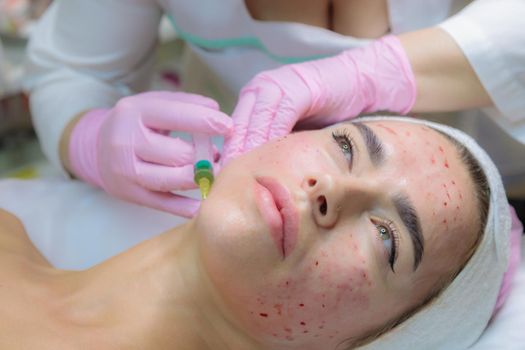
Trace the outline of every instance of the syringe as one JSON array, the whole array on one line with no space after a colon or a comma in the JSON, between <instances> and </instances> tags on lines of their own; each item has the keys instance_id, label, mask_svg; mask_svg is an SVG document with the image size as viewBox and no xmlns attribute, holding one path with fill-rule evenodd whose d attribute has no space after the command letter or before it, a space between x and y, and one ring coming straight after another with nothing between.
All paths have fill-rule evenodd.
<instances>
[{"instance_id":1,"label":"syringe","mask_svg":"<svg viewBox=\"0 0 525 350\"><path fill-rule=\"evenodd\" d=\"M198 133L193 135L193 141L195 149L196 161L194 168L194 181L199 187L201 193L202 199L206 199L210 190L214 180L212 163L213 159L213 151L210 136L205 134Z\"/></svg>"}]
</instances>

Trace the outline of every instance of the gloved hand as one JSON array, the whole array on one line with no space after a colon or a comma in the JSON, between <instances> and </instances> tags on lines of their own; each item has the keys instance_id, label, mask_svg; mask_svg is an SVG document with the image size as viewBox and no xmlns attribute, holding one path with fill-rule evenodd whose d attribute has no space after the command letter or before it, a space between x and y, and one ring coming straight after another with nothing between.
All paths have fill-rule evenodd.
<instances>
[{"instance_id":1,"label":"gloved hand","mask_svg":"<svg viewBox=\"0 0 525 350\"><path fill-rule=\"evenodd\" d=\"M200 206L200 201L170 193L170 191L191 189L196 187L193 181L194 147L185 141L168 136L170 131L182 131L192 133L217 134L226 135L232 128L231 118L219 111L219 106L215 101L202 96L182 93L162 92L150 92L123 98L117 102L114 108L93 110L86 113L75 126L70 136L69 149L70 164L75 175L89 183L102 188L111 195L136 203L186 217L192 217ZM213 167L218 170L218 163Z\"/></svg>"},{"instance_id":2,"label":"gloved hand","mask_svg":"<svg viewBox=\"0 0 525 350\"><path fill-rule=\"evenodd\" d=\"M410 64L403 48L396 36L387 36L365 47L345 51L333 57L297 64L286 65L274 70L263 72L255 76L241 91L239 100L232 116L234 123L234 132L226 138L223 154L223 162L243 153L273 138L288 134L296 126L310 128L327 126L356 116L362 113L385 110L404 114L411 110L416 98L415 80Z\"/></svg>"}]
</instances>

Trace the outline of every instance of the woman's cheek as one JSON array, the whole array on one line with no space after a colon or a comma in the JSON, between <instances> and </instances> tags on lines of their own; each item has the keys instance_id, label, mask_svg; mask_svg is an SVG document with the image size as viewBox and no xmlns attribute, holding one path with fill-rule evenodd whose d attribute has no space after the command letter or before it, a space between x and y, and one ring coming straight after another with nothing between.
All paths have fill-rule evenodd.
<instances>
[{"instance_id":1,"label":"woman's cheek","mask_svg":"<svg viewBox=\"0 0 525 350\"><path fill-rule=\"evenodd\" d=\"M279 280L274 284L257 294L251 304L250 317L255 323L257 329L276 343L303 344L314 344L318 342L332 341L337 342L364 331L362 320L365 316L369 305L369 293L373 285L367 266L367 259L359 250L357 244L349 243L346 248L340 246L329 249L321 250L314 258L309 258L297 272Z\"/></svg>"},{"instance_id":2,"label":"woman's cheek","mask_svg":"<svg viewBox=\"0 0 525 350\"><path fill-rule=\"evenodd\" d=\"M306 171L320 171L327 170L326 166L322 166L326 163L326 156L323 152L326 141L324 137L320 142L319 136L315 136L310 133L297 133L274 140L251 152L246 159L248 167L252 169L264 169L274 175L276 170L281 174L291 175L295 177L303 177Z\"/></svg>"}]
</instances>

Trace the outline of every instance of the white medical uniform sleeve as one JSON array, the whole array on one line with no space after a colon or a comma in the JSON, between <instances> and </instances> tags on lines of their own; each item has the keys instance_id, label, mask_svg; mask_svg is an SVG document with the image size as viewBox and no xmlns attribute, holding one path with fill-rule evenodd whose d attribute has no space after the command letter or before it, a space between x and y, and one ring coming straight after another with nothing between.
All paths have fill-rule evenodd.
<instances>
[{"instance_id":1,"label":"white medical uniform sleeve","mask_svg":"<svg viewBox=\"0 0 525 350\"><path fill-rule=\"evenodd\" d=\"M113 106L118 99L125 95L140 91L146 86L151 71L162 10L155 0L55 0L36 27L28 45L27 80L25 86L30 95L30 103L34 126L44 153L51 162L65 173L59 157L59 143L62 132L67 124L75 115L92 108Z\"/></svg>"},{"instance_id":2,"label":"white medical uniform sleeve","mask_svg":"<svg viewBox=\"0 0 525 350\"><path fill-rule=\"evenodd\" d=\"M450 34L461 48L499 112L500 116L495 121L517 140L525 144L525 0L476 0L457 14L440 25L440 27Z\"/></svg>"}]
</instances>

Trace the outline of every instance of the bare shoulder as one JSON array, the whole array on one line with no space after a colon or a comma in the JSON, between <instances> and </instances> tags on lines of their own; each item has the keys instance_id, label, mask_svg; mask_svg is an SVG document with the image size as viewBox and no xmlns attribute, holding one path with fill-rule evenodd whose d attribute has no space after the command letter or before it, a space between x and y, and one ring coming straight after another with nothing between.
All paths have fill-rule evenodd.
<instances>
[{"instance_id":1,"label":"bare shoulder","mask_svg":"<svg viewBox=\"0 0 525 350\"><path fill-rule=\"evenodd\" d=\"M30 241L23 224L16 216L7 211L0 209L0 349L76 349L80 347L70 346L74 339L65 327L53 317L59 309L54 305L60 305L52 278L53 274L47 272L54 271Z\"/></svg>"},{"instance_id":2,"label":"bare shoulder","mask_svg":"<svg viewBox=\"0 0 525 350\"><path fill-rule=\"evenodd\" d=\"M21 221L13 214L5 210L0 208L0 229L2 230L17 229L23 229L23 225Z\"/></svg>"},{"instance_id":3,"label":"bare shoulder","mask_svg":"<svg viewBox=\"0 0 525 350\"><path fill-rule=\"evenodd\" d=\"M50 266L48 262L35 247L29 238L22 222L13 214L3 209L0 209L0 261L4 261L9 258L26 259L34 263Z\"/></svg>"}]
</instances>

